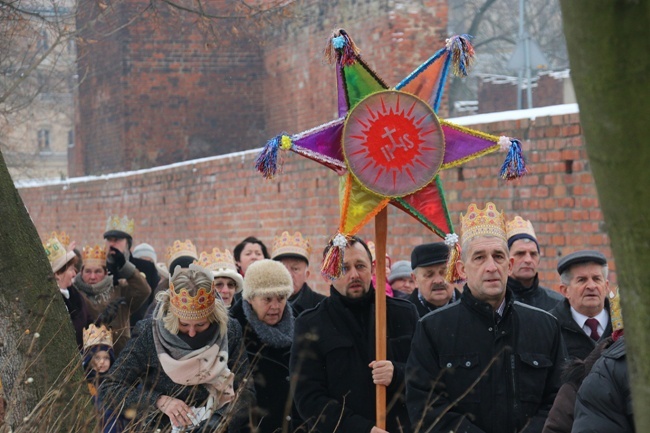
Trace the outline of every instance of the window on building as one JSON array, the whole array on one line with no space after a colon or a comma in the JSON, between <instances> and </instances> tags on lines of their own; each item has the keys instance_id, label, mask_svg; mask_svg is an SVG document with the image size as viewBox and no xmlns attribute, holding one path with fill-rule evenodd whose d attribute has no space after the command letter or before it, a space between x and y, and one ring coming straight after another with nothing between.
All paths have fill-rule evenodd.
<instances>
[{"instance_id":1,"label":"window on building","mask_svg":"<svg viewBox=\"0 0 650 433\"><path fill-rule=\"evenodd\" d=\"M39 129L37 135L38 146L38 150L41 152L47 152L51 150L50 145L50 130L48 129Z\"/></svg>"},{"instance_id":2,"label":"window on building","mask_svg":"<svg viewBox=\"0 0 650 433\"><path fill-rule=\"evenodd\" d=\"M38 42L37 43L37 48L41 51L47 51L49 48L49 36L47 30L43 29L40 33Z\"/></svg>"},{"instance_id":3,"label":"window on building","mask_svg":"<svg viewBox=\"0 0 650 433\"><path fill-rule=\"evenodd\" d=\"M74 129L73 131L72 129L68 131L68 148L73 148L75 144L74 141Z\"/></svg>"}]
</instances>

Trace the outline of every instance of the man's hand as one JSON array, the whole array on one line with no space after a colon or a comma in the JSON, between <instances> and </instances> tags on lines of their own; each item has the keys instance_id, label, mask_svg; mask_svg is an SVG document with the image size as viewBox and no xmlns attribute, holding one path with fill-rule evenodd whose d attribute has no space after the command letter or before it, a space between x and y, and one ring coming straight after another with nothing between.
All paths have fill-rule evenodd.
<instances>
[{"instance_id":1,"label":"man's hand","mask_svg":"<svg viewBox=\"0 0 650 433\"><path fill-rule=\"evenodd\" d=\"M377 360L370 362L369 366L372 370L373 383L380 385L389 386L392 380L393 376L394 367L391 361L386 360L376 361Z\"/></svg>"},{"instance_id":2,"label":"man's hand","mask_svg":"<svg viewBox=\"0 0 650 433\"><path fill-rule=\"evenodd\" d=\"M107 269L115 276L119 271L126 263L126 259L123 253L114 247L111 246L108 252L106 260Z\"/></svg>"}]
</instances>

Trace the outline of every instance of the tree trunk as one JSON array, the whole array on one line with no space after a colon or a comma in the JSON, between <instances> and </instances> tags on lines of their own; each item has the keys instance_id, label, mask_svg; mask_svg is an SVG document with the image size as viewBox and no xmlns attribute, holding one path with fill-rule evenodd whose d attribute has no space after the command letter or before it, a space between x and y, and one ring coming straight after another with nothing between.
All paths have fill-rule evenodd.
<instances>
[{"instance_id":1,"label":"tree trunk","mask_svg":"<svg viewBox=\"0 0 650 433\"><path fill-rule=\"evenodd\" d=\"M647 1L635 0L561 0L561 5L571 67L571 73L580 109L580 115L590 162L617 265L618 280L620 285L636 426L636 432L650 431L650 365L650 300L650 293L647 286L650 282L650 222L648 217L650 213L650 147L647 136L650 117L650 86L647 81L650 68L650 8Z\"/></svg>"},{"instance_id":2,"label":"tree trunk","mask_svg":"<svg viewBox=\"0 0 650 433\"><path fill-rule=\"evenodd\" d=\"M81 413L88 414L78 406L88 405L89 396L79 391L87 391L79 369L79 357L72 325L45 254L37 232L8 172L4 159L0 153L0 260L0 350L0 376L4 390L4 395L8 403L4 431L11 427L13 431L69 431Z\"/></svg>"}]
</instances>

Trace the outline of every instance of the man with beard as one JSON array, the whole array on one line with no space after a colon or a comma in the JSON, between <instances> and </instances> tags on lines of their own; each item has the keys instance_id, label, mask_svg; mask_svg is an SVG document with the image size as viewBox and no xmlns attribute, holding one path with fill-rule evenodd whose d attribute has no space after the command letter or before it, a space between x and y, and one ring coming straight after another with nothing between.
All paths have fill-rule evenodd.
<instances>
[{"instance_id":1,"label":"man with beard","mask_svg":"<svg viewBox=\"0 0 650 433\"><path fill-rule=\"evenodd\" d=\"M417 288L411 294L407 299L415 305L419 315L421 317L438 308L451 303L460 298L460 292L453 287L445 278L447 269L447 262L449 254L449 247L443 242L421 244L413 249L411 256L411 266L413 270L413 277Z\"/></svg>"},{"instance_id":2,"label":"man with beard","mask_svg":"<svg viewBox=\"0 0 650 433\"><path fill-rule=\"evenodd\" d=\"M540 285L537 271L540 261L540 249L532 223L517 216L507 223L507 230L508 244L512 269L508 278L508 287L513 293L515 300L537 307L545 311L549 311L565 298L553 290Z\"/></svg>"},{"instance_id":3,"label":"man with beard","mask_svg":"<svg viewBox=\"0 0 650 433\"><path fill-rule=\"evenodd\" d=\"M411 340L418 317L413 305L403 300L386 298L386 310L387 360L375 360L375 290L371 283L373 270L371 253L363 240L355 236L348 239L343 256L343 275L331 282L330 296L319 303L316 308L306 311L296 319L294 340L291 352L290 371L298 375L294 399L301 417L308 423L310 430L325 433L336 431L342 433L385 433L375 423L375 385L387 386L387 400L390 404L386 419L387 430L391 432L410 431L408 417L403 396L405 363L411 346ZM325 249L324 257L331 248L336 248L331 242Z\"/></svg>"},{"instance_id":4,"label":"man with beard","mask_svg":"<svg viewBox=\"0 0 650 433\"><path fill-rule=\"evenodd\" d=\"M106 247L109 258L115 255L116 251L124 255L127 261L133 264L138 271L144 274L146 281L150 288L150 294L141 307L133 312L130 318L130 324L133 328L137 322L143 318L149 306L153 301L155 289L156 289L160 279L157 269L154 263L143 259L133 257L131 253L131 249L133 245L134 220L127 217L126 215L121 219L117 214L108 218L105 232L103 236L106 241ZM114 285L118 283L114 273Z\"/></svg>"},{"instance_id":5,"label":"man with beard","mask_svg":"<svg viewBox=\"0 0 650 433\"><path fill-rule=\"evenodd\" d=\"M426 315L419 321L413 340L407 366L406 387L407 404L413 431L428 431L432 433L463 432L470 433L541 432L547 415L560 385L560 371L565 355L559 323L552 315L539 309L515 301L506 284L510 267L504 218L493 203L488 203L483 210L471 203L466 214L461 216L461 258L456 264L456 270L466 282L461 300Z\"/></svg>"}]
</instances>

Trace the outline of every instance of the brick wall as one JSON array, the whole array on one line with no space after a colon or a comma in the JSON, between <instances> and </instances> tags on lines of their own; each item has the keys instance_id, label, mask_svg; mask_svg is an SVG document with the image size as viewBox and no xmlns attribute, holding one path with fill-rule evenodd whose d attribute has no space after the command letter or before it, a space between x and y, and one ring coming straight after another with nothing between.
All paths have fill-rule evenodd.
<instances>
[{"instance_id":1,"label":"brick wall","mask_svg":"<svg viewBox=\"0 0 650 433\"><path fill-rule=\"evenodd\" d=\"M310 238L314 246L312 283L320 289L326 287L316 275L320 263L319 254L329 236L335 233L338 222L337 182L335 174L315 163L287 152L283 172L271 181L265 181L252 169L256 151L250 151L136 172L60 182L38 187L22 187L19 191L41 236L55 230L65 230L80 244L101 242L107 216L111 214L128 215L136 220L135 243L146 241L156 248L160 261L164 261L164 249L176 239L192 239L200 251L215 247L232 249L240 240L250 235L258 236L270 247L273 237L284 230L298 230ZM497 177L504 154L493 154L441 173L453 222L458 230L459 213L465 211L469 202L493 201L511 217L518 213L533 222L542 248L541 279L544 284L557 288L559 279L554 271L558 257L582 248L598 249L611 258L608 238L583 143L578 113L475 125L476 129L497 135L504 134L523 138L531 175L512 183L506 183ZM391 207L389 211L389 227L388 252L394 260L409 259L412 248L417 244L438 240L428 230L405 214ZM365 239L373 238L372 223L360 233Z\"/></svg>"},{"instance_id":2,"label":"brick wall","mask_svg":"<svg viewBox=\"0 0 650 433\"><path fill-rule=\"evenodd\" d=\"M141 16L136 15L149 4L149 0L131 0L121 3L110 23L88 30L86 25L97 13L97 1L83 0L85 13L78 20L84 40L94 43L80 42L79 75L82 79L79 90L79 110L76 148L69 161L72 175L95 174L137 169L258 147L269 137L284 131L295 132L310 128L336 117L335 78L334 68L323 61L323 49L332 28L344 27L361 48L365 59L389 85L394 85L441 47L446 36L447 0L430 0L396 6L381 0L335 1L304 1L277 25L262 26L257 36L245 30L237 35L221 28L231 24L219 24L217 41L208 36L195 17L160 7ZM107 30L128 22L135 21L107 37ZM215 1L209 7L227 9L228 1Z\"/></svg>"}]
</instances>

